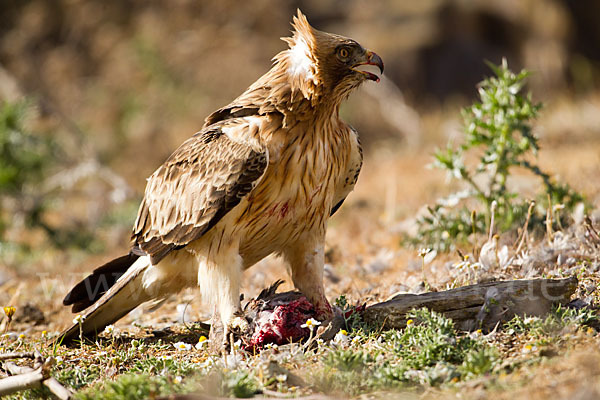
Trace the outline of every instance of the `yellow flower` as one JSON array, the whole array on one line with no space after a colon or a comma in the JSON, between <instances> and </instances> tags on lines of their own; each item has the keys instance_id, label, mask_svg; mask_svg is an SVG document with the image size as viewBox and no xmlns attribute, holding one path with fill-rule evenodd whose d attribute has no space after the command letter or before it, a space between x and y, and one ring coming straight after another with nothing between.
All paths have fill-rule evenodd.
<instances>
[{"instance_id":1,"label":"yellow flower","mask_svg":"<svg viewBox=\"0 0 600 400\"><path fill-rule=\"evenodd\" d=\"M201 349L211 341L205 336L203 334L199 339L197 344L195 346L196 349Z\"/></svg>"},{"instance_id":2,"label":"yellow flower","mask_svg":"<svg viewBox=\"0 0 600 400\"><path fill-rule=\"evenodd\" d=\"M26 335L22 333L18 336L19 340L21 340L25 339Z\"/></svg>"},{"instance_id":3,"label":"yellow flower","mask_svg":"<svg viewBox=\"0 0 600 400\"><path fill-rule=\"evenodd\" d=\"M41 336L44 338L47 337L48 333L46 330L44 330L41 332Z\"/></svg>"},{"instance_id":4,"label":"yellow flower","mask_svg":"<svg viewBox=\"0 0 600 400\"><path fill-rule=\"evenodd\" d=\"M406 321L406 325L407 327L413 324L415 322L411 319L409 319Z\"/></svg>"},{"instance_id":5,"label":"yellow flower","mask_svg":"<svg viewBox=\"0 0 600 400\"><path fill-rule=\"evenodd\" d=\"M586 333L591 336L595 335L596 332L594 328L590 327L588 327Z\"/></svg>"},{"instance_id":6,"label":"yellow flower","mask_svg":"<svg viewBox=\"0 0 600 400\"><path fill-rule=\"evenodd\" d=\"M531 344L528 344L524 346L522 350L523 353L526 354L533 352L537 350L537 348L536 346Z\"/></svg>"},{"instance_id":7,"label":"yellow flower","mask_svg":"<svg viewBox=\"0 0 600 400\"><path fill-rule=\"evenodd\" d=\"M348 334L348 332L346 330L342 329L338 332L341 334L345 336L349 335Z\"/></svg>"},{"instance_id":8,"label":"yellow flower","mask_svg":"<svg viewBox=\"0 0 600 400\"><path fill-rule=\"evenodd\" d=\"M7 306L3 308L4 312L7 317L9 321L13 319L12 318L15 312L16 312L16 308L12 306Z\"/></svg>"}]
</instances>

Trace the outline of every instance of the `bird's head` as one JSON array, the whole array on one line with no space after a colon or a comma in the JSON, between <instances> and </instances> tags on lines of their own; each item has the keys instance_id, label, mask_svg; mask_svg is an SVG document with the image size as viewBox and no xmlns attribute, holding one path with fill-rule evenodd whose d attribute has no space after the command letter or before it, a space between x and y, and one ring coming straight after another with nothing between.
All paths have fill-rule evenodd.
<instances>
[{"instance_id":1,"label":"bird's head","mask_svg":"<svg viewBox=\"0 0 600 400\"><path fill-rule=\"evenodd\" d=\"M378 67L381 74L385 68L382 59L375 53L366 49L353 39L316 30L308 22L307 18L298 9L298 14L293 19L293 24L294 29L292 37L282 39L287 42L290 48L276 56L275 60L283 66L293 89L301 91L305 98L315 101L322 96L332 96L342 101L355 88L367 80L379 81L380 77L373 72L366 70L365 66L371 65Z\"/></svg>"}]
</instances>

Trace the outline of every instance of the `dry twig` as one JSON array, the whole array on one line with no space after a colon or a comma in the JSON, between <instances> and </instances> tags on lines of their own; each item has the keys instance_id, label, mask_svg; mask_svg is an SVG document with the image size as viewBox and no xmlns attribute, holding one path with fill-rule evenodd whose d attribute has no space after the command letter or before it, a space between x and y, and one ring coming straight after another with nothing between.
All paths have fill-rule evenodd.
<instances>
[{"instance_id":1,"label":"dry twig","mask_svg":"<svg viewBox=\"0 0 600 400\"><path fill-rule=\"evenodd\" d=\"M6 378L0 380L0 397L21 391L34 388L38 388L42 385L46 386L56 397L62 400L67 400L72 398L73 393L59 382L50 376L50 369L54 362L52 357L44 359L38 351L28 353L10 353L0 354L0 360L5 360L19 358L30 358L34 360L34 368L23 366L19 366L11 362L6 362L2 365L6 371L12 375Z\"/></svg>"}]
</instances>

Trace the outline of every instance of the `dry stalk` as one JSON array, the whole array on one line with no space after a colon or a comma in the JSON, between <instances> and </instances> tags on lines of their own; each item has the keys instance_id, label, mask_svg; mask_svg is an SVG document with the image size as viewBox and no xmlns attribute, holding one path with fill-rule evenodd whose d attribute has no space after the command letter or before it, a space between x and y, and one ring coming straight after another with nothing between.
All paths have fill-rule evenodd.
<instances>
[{"instance_id":1,"label":"dry stalk","mask_svg":"<svg viewBox=\"0 0 600 400\"><path fill-rule=\"evenodd\" d=\"M524 243L525 243L528 238L528 225L535 205L535 201L532 200L529 205L529 206L525 223L522 230L520 240L518 241L518 245L515 254L519 254Z\"/></svg>"}]
</instances>

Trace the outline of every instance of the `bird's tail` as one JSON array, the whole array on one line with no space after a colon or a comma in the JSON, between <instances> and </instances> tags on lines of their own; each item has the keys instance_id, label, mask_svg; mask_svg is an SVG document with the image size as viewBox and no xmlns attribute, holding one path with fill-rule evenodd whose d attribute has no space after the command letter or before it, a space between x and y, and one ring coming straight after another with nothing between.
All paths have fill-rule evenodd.
<instances>
[{"instance_id":1,"label":"bird's tail","mask_svg":"<svg viewBox=\"0 0 600 400\"><path fill-rule=\"evenodd\" d=\"M79 317L80 321L74 324L60 334L57 340L58 343L66 344L82 336L92 336L102 331L106 326L115 322L139 305L155 297L144 288L143 281L144 274L151 266L151 262L148 256L139 257L134 255L129 255L115 259L99 268L72 289L62 302L66 305L73 305L73 312L77 312L91 305L86 312Z\"/></svg>"}]
</instances>

